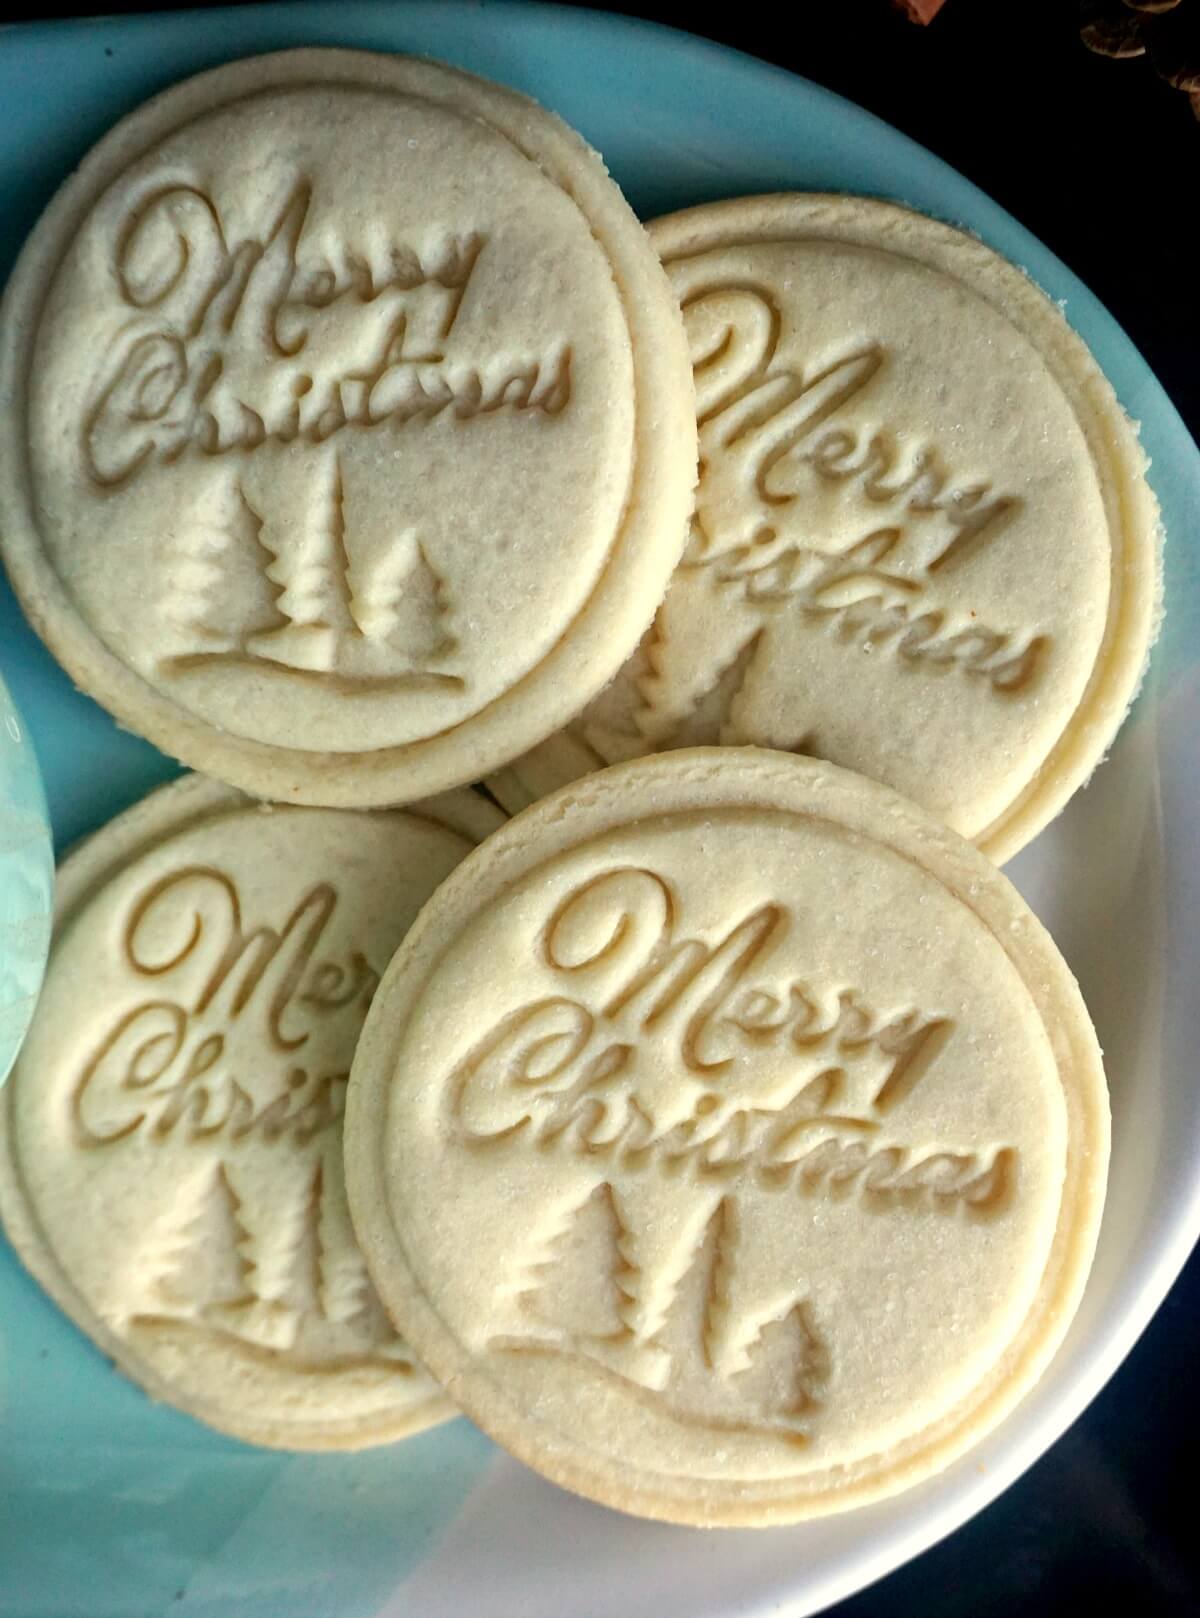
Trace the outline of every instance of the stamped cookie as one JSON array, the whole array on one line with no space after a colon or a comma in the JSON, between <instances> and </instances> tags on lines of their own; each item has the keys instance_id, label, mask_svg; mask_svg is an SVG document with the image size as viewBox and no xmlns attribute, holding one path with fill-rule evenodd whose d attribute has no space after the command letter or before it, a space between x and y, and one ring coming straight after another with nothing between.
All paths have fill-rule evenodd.
<instances>
[{"instance_id":1,"label":"stamped cookie","mask_svg":"<svg viewBox=\"0 0 1200 1618\"><path fill-rule=\"evenodd\" d=\"M126 724L185 761L258 796L349 807L414 800L494 769L564 724L613 676L645 630L683 548L696 469L693 382L677 304L641 226L584 141L526 98L431 62L354 52L307 49L238 62L182 83L133 113L100 142L56 197L26 246L5 299L0 364L0 536L11 577L31 621L76 681Z\"/></svg>"},{"instance_id":2,"label":"stamped cookie","mask_svg":"<svg viewBox=\"0 0 1200 1618\"><path fill-rule=\"evenodd\" d=\"M462 1407L520 1458L571 1489L632 1512L701 1525L759 1525L831 1512L881 1497L930 1475L993 1426L1037 1378L1072 1317L1090 1261L1107 1177L1108 1109L1099 1049L1075 983L1045 932L1006 880L975 849L887 789L826 764L752 749L680 751L607 770L529 809L463 863L427 906L386 973L356 1052L347 1104L346 1169L354 1225L386 1309Z\"/></svg>"},{"instance_id":3,"label":"stamped cookie","mask_svg":"<svg viewBox=\"0 0 1200 1618\"><path fill-rule=\"evenodd\" d=\"M1145 457L1104 376L1060 313L1024 275L974 238L891 204L852 198L786 195L716 204L661 220L651 229L682 305L695 368L702 468L690 543L651 632L611 687L572 726L488 784L511 810L599 765L648 752L703 743L751 743L820 756L892 784L1002 862L1061 810L1105 753L1136 690L1158 618L1160 577L1156 505L1144 479Z\"/></svg>"},{"instance_id":4,"label":"stamped cookie","mask_svg":"<svg viewBox=\"0 0 1200 1618\"><path fill-rule=\"evenodd\" d=\"M460 791L401 812L370 814L260 806L226 787L193 775L152 795L70 855L60 870L55 943L33 1027L0 1104L0 1212L7 1233L31 1272L84 1331L146 1390L222 1430L254 1442L294 1449L355 1448L397 1438L452 1414L451 1407L388 1322L371 1285L349 1221L341 1154L342 1113L351 1057L377 978L434 886L503 818L477 794Z\"/></svg>"}]
</instances>

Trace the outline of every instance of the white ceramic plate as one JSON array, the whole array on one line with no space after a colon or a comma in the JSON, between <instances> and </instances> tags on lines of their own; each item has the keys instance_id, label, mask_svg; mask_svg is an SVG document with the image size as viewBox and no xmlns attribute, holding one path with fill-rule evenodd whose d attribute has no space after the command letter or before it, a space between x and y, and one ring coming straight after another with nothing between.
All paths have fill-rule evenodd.
<instances>
[{"instance_id":1,"label":"white ceramic plate","mask_svg":"<svg viewBox=\"0 0 1200 1618\"><path fill-rule=\"evenodd\" d=\"M13 30L0 38L0 185L11 252L68 166L119 115L161 85L222 60L288 44L326 43L431 53L534 94L586 133L644 216L743 191L840 188L896 198L971 228L1031 271L1087 339L1142 429L1168 531L1168 618L1146 687L1110 759L1065 815L1009 868L1077 971L1106 1048L1115 1115L1111 1189L1095 1269L1070 1337L1039 1389L993 1437L940 1478L889 1503L791 1530L709 1534L632 1521L566 1495L506 1459L462 1420L398 1447L356 1456L281 1457L219 1438L127 1386L41 1296L0 1243L0 1616L11 1618L551 1618L800 1618L877 1578L964 1522L1021 1473L1072 1421L1119 1364L1169 1287L1200 1228L1200 996L1200 456L1159 386L1117 326L1073 276L1013 220L951 170L865 113L804 81L684 36L601 15L524 5L347 3L343 1ZM38 744L60 845L134 799L172 768L72 691L0 590L0 661Z\"/></svg>"}]
</instances>

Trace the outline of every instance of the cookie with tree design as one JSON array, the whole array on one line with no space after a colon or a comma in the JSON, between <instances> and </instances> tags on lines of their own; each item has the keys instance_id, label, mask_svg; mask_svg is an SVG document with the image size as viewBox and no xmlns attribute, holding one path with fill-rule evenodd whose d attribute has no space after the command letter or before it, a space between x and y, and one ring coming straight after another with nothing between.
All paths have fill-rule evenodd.
<instances>
[{"instance_id":1,"label":"cookie with tree design","mask_svg":"<svg viewBox=\"0 0 1200 1618\"><path fill-rule=\"evenodd\" d=\"M354 1448L388 1441L444 1418L451 1408L384 1313L350 1223L342 1160L342 1125L351 1056L382 969L436 883L503 818L478 795L461 791L406 811L362 815L345 811L262 807L230 789L194 775L158 791L112 823L67 860L59 873L56 935L41 1003L21 1060L0 1098L0 1218L25 1264L83 1330L150 1392L222 1430L256 1442L295 1449ZM241 520L236 502L209 512L214 524Z\"/></svg>"},{"instance_id":2,"label":"cookie with tree design","mask_svg":"<svg viewBox=\"0 0 1200 1618\"><path fill-rule=\"evenodd\" d=\"M432 897L383 977L355 1055L345 1144L347 1187L360 1242L388 1313L467 1413L514 1454L560 1484L621 1510L696 1525L762 1526L847 1510L926 1480L977 1444L1028 1393L1060 1342L1082 1293L1103 1206L1110 1122L1100 1050L1072 974L1015 890L978 850L891 790L829 764L759 748L679 748L617 764L532 805L463 862Z\"/></svg>"},{"instance_id":3,"label":"cookie with tree design","mask_svg":"<svg viewBox=\"0 0 1200 1618\"><path fill-rule=\"evenodd\" d=\"M13 404L0 426L4 561L37 629L77 682L128 726L184 762L267 799L359 807L406 802L471 781L553 732L603 687L638 643L682 549L697 457L690 368L680 312L644 230L595 154L569 128L522 96L436 63L363 52L309 49L231 63L172 88L109 132L65 185L27 243L6 294L0 385Z\"/></svg>"},{"instance_id":4,"label":"cookie with tree design","mask_svg":"<svg viewBox=\"0 0 1200 1618\"><path fill-rule=\"evenodd\" d=\"M894 205L847 197L742 198L659 220L651 229L683 308L696 377L701 469L690 541L650 630L616 679L565 730L490 780L495 795L512 810L595 767L679 746L752 744L821 757L896 787L1002 862L1056 815L1105 754L1138 685L1159 619L1161 580L1157 512L1136 435L1099 368L1060 312L1024 275L973 238Z\"/></svg>"}]
</instances>

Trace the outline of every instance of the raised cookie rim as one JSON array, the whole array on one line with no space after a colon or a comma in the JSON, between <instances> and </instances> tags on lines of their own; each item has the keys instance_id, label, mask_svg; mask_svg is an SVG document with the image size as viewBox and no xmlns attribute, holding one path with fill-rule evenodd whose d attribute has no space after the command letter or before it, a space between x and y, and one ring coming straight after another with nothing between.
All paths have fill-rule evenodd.
<instances>
[{"instance_id":1,"label":"raised cookie rim","mask_svg":"<svg viewBox=\"0 0 1200 1618\"><path fill-rule=\"evenodd\" d=\"M260 1420L250 1411L240 1416L225 1403L181 1398L172 1383L131 1350L127 1340L101 1320L61 1266L23 1184L16 1134L10 1123L23 1073L19 1057L8 1084L0 1092L0 1222L23 1266L61 1310L127 1376L155 1400L180 1409L220 1431L257 1445L288 1450L349 1450L394 1441L451 1418L457 1411L449 1400L435 1394L398 1412L390 1421L371 1418L337 1422ZM236 789L192 773L159 788L73 847L57 869L54 918L56 934L141 852L230 807L254 807L254 800ZM462 789L399 812L432 820L473 841L483 840L503 819L479 794Z\"/></svg>"},{"instance_id":2,"label":"raised cookie rim","mask_svg":"<svg viewBox=\"0 0 1200 1618\"><path fill-rule=\"evenodd\" d=\"M839 1511L884 1497L926 1477L962 1453L1006 1415L1035 1382L1060 1342L1079 1300L1093 1254L1103 1205L1109 1142L1107 1089L1094 1032L1075 980L1044 929L1000 872L980 852L892 790L829 764L758 749L705 748L651 755L578 780L518 815L451 873L394 956L367 1019L352 1069L344 1134L349 1205L369 1271L391 1317L451 1396L492 1437L552 1480L597 1501L638 1515L697 1526L769 1526ZM654 794L668 782L675 788L677 810L767 802L772 810L817 815L886 845L931 873L991 931L1029 991L1062 1070L1069 1125L1063 1199L1042 1283L1024 1323L971 1395L906 1446L899 1460L873 1475L858 1476L868 1461L799 1478L742 1483L636 1471L554 1429L547 1438L497 1380L478 1368L421 1290L406 1260L403 1235L392 1219L383 1158L395 1031L470 918L529 870L611 826L634 821L643 805L657 816L667 811Z\"/></svg>"},{"instance_id":3,"label":"raised cookie rim","mask_svg":"<svg viewBox=\"0 0 1200 1618\"><path fill-rule=\"evenodd\" d=\"M1148 459L1103 370L1060 310L1023 270L971 233L899 204L875 198L815 192L773 193L702 205L657 218L646 227L665 264L716 248L794 239L798 235L882 249L946 273L986 300L1037 349L1062 392L1085 437L1105 509L1110 542L1110 589L1107 619L1088 684L1042 763L1013 795L1007 808L971 838L994 863L1003 865L1055 817L1103 759L1139 689L1162 614L1162 535L1156 500L1144 476ZM500 802L521 807L531 796L518 761L492 778ZM570 745L586 746L579 738L554 736L542 744L548 759L566 758Z\"/></svg>"},{"instance_id":4,"label":"raised cookie rim","mask_svg":"<svg viewBox=\"0 0 1200 1618\"><path fill-rule=\"evenodd\" d=\"M357 50L301 48L241 59L190 77L136 107L102 137L49 203L23 248L0 307L0 394L20 401L45 297L63 255L100 193L173 130L221 106L273 88L347 84L418 97L476 117L517 150L575 203L609 262L629 337L634 384L631 473L621 518L591 594L541 662L460 724L414 742L358 752L307 751L233 736L181 707L116 656L84 620L42 548L31 487L23 409L10 408L0 421L0 485L12 493L0 530L0 547L15 592L29 620L69 675L119 719L176 758L259 797L331 807L370 807L413 801L470 781L534 745L570 719L616 672L646 628L682 551L695 473L695 428L690 361L674 295L638 221L593 151L558 117L516 92L428 59Z\"/></svg>"}]
</instances>

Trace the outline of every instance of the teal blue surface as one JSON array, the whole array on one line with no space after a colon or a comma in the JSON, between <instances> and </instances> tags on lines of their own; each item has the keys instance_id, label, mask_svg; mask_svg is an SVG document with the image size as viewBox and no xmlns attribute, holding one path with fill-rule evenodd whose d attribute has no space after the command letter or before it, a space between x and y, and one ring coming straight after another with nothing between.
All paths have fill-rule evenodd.
<instances>
[{"instance_id":1,"label":"teal blue surface","mask_svg":"<svg viewBox=\"0 0 1200 1618\"><path fill-rule=\"evenodd\" d=\"M447 4L318 3L21 28L0 35L0 196L5 214L0 250L5 270L54 186L114 119L172 80L236 56L298 44L333 44L430 53L533 94L571 121L600 151L642 216L742 192L826 188L889 196L970 228L1030 271L1091 345L1143 433L1168 531L1168 625L1154 658L1166 673L1200 629L1200 549L1177 539L1200 526L1200 469L1195 448L1161 389L1119 328L1077 279L1009 216L943 164L855 107L801 80L688 37L602 15L523 4ZM219 1438L127 1386L41 1295L0 1243L0 1618L151 1618L160 1614L268 1618L364 1618L427 1554L486 1465L492 1449L462 1421L394 1448L351 1457L283 1457ZM0 586L0 664L37 743L59 847L108 818L177 768L114 724L75 690L25 626L7 590Z\"/></svg>"}]
</instances>

